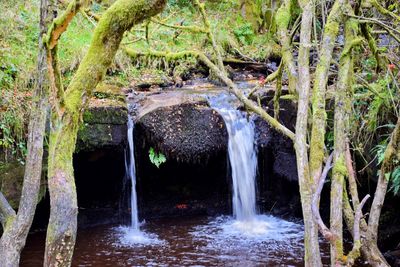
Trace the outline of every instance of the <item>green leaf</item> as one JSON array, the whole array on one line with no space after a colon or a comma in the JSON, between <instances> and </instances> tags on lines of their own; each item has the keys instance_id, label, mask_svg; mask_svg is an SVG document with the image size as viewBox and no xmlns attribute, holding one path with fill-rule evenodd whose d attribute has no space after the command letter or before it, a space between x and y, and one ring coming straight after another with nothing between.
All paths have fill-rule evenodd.
<instances>
[{"instance_id":1,"label":"green leaf","mask_svg":"<svg viewBox=\"0 0 400 267\"><path fill-rule=\"evenodd\" d=\"M156 166L158 169L161 164L166 162L166 156L161 153L159 153L155 152L154 148L151 147L149 151L149 156L150 162Z\"/></svg>"}]
</instances>

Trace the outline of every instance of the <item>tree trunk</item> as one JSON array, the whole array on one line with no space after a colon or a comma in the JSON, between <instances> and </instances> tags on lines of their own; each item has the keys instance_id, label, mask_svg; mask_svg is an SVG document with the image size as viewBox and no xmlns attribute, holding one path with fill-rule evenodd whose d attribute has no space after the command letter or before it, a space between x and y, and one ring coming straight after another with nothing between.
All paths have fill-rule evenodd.
<instances>
[{"instance_id":1,"label":"tree trunk","mask_svg":"<svg viewBox=\"0 0 400 267\"><path fill-rule=\"evenodd\" d=\"M310 171L314 181L316 183L321 175L324 156L325 145L324 142L325 138L326 116L325 106L326 96L326 88L328 79L328 75L332 57L333 49L335 45L335 41L339 30L339 22L341 22L342 16L342 7L346 0L336 0L329 14L324 30L320 52L320 56L315 75L312 98L312 110L313 114L312 119L312 126L310 148Z\"/></svg>"},{"instance_id":2,"label":"tree trunk","mask_svg":"<svg viewBox=\"0 0 400 267\"><path fill-rule=\"evenodd\" d=\"M289 29L288 29L290 22L292 7L292 0L284 0L279 9L277 10L276 15L277 32L282 46L282 58L284 65L287 70L288 77L289 83L288 89L291 94L296 94L297 74L296 66L292 52L291 39L291 35Z\"/></svg>"},{"instance_id":3,"label":"tree trunk","mask_svg":"<svg viewBox=\"0 0 400 267\"><path fill-rule=\"evenodd\" d=\"M17 214L12 220L12 222L5 227L4 232L0 241L0 266L10 267L13 266L19 266L20 254L25 244L28 233L31 226L38 201L42 170L43 146L43 142L45 131L46 116L49 109L48 100L48 91L49 87L48 83L46 57L46 49L42 40L42 35L47 32L47 27L53 18L54 5L51 0L41 0L40 28L39 43L39 51L37 69L38 71L37 82L35 86L34 99L28 130L28 152L26 160L25 172L21 197Z\"/></svg>"},{"instance_id":4,"label":"tree trunk","mask_svg":"<svg viewBox=\"0 0 400 267\"><path fill-rule=\"evenodd\" d=\"M308 114L311 80L310 76L309 59L311 43L311 35L313 11L313 1L300 1L300 5L303 10L300 35L300 42L298 62L299 70L299 79L297 85L297 91L299 95L297 113L295 146L300 190L304 223L305 227L304 243L305 249L305 266L310 267L315 267L322 266L319 247L318 232L317 226L313 218L312 209L312 198L315 187L314 181L310 177L308 157L307 138Z\"/></svg>"},{"instance_id":5,"label":"tree trunk","mask_svg":"<svg viewBox=\"0 0 400 267\"><path fill-rule=\"evenodd\" d=\"M261 9L261 5L258 5L257 1L253 0L241 0L240 6L241 8L241 14L243 18L247 20L251 24L254 31L254 32L258 32L259 28L260 28L262 19L261 16L262 14Z\"/></svg>"},{"instance_id":6,"label":"tree trunk","mask_svg":"<svg viewBox=\"0 0 400 267\"><path fill-rule=\"evenodd\" d=\"M349 118L351 110L352 89L351 86L353 67L352 47L358 30L358 24L348 18L345 25L345 45L341 56L339 68L338 80L335 97L334 126L334 165L332 174L330 204L330 229L335 237L335 241L331 243L330 247L331 253L331 266L336 266L343 262L343 204L343 191L344 179L348 174L346 166L345 154L347 148L346 143L349 126ZM351 6L345 5L349 7L349 11L352 12ZM353 204L357 204L354 209L358 209L358 203Z\"/></svg>"},{"instance_id":7,"label":"tree trunk","mask_svg":"<svg viewBox=\"0 0 400 267\"><path fill-rule=\"evenodd\" d=\"M118 0L103 14L97 26L89 49L78 69L62 100L61 113L53 113L51 128L49 151L49 168L48 173L51 208L49 224L47 232L45 256L45 266L70 266L76 237L77 221L77 202L72 161L80 118L93 89L101 80L106 70L114 58L124 33L134 25L161 11L166 4L165 0L136 1L132 0Z\"/></svg>"}]
</instances>

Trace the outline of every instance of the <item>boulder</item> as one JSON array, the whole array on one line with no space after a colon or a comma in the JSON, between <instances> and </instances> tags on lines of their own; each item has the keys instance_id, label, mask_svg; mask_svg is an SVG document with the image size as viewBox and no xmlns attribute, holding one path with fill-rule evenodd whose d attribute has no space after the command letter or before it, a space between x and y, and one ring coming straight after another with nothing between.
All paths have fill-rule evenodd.
<instances>
[{"instance_id":1,"label":"boulder","mask_svg":"<svg viewBox=\"0 0 400 267\"><path fill-rule=\"evenodd\" d=\"M221 116L204 102L185 102L179 103L169 106L158 107L139 117L136 123L135 134L136 138L142 143L142 147L153 147L159 152L163 153L169 159L174 159L179 162L190 162L194 163L207 162L208 159L219 152L227 150L228 136L224 122Z\"/></svg>"}]
</instances>

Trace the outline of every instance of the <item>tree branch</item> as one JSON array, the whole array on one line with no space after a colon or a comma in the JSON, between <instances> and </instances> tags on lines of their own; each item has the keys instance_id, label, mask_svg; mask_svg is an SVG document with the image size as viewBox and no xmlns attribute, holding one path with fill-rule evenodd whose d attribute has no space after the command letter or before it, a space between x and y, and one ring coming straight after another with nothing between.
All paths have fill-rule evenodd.
<instances>
[{"instance_id":1,"label":"tree branch","mask_svg":"<svg viewBox=\"0 0 400 267\"><path fill-rule=\"evenodd\" d=\"M329 14L326 25L325 24L320 53L319 62L316 69L312 95L312 123L310 147L310 171L312 179L316 182L321 176L323 160L324 159L326 123L326 112L325 108L326 104L326 90L329 71L333 54L333 50L335 46L335 41L339 31L339 25L342 19L343 11L345 0L336 0Z\"/></svg>"},{"instance_id":2,"label":"tree branch","mask_svg":"<svg viewBox=\"0 0 400 267\"><path fill-rule=\"evenodd\" d=\"M372 23L377 25L381 27L382 28L398 42L400 43L400 37L396 35L396 34L400 35L400 31L386 24L379 20L372 18L370 18L359 16L347 14L347 16L355 18L357 18L359 23Z\"/></svg>"},{"instance_id":3,"label":"tree branch","mask_svg":"<svg viewBox=\"0 0 400 267\"><path fill-rule=\"evenodd\" d=\"M291 36L292 36L288 30L289 25L291 16L292 0L285 0L281 6L278 10L276 15L277 27L281 45L282 45L282 60L288 71L289 83L289 92L292 94L296 94L297 74L296 67L291 48Z\"/></svg>"},{"instance_id":4,"label":"tree branch","mask_svg":"<svg viewBox=\"0 0 400 267\"><path fill-rule=\"evenodd\" d=\"M319 210L319 201L320 197L326 178L329 171L332 167L333 154L332 152L326 163L323 171L321 174L315 193L313 194L312 203L312 211L314 218L315 222L317 223L320 231L324 238L330 242L333 242L336 238L335 236L325 224L322 219Z\"/></svg>"},{"instance_id":5,"label":"tree branch","mask_svg":"<svg viewBox=\"0 0 400 267\"><path fill-rule=\"evenodd\" d=\"M400 16L392 12L385 8L376 0L369 0L369 1L380 13L384 15L389 16L398 21L399 23L400 21Z\"/></svg>"},{"instance_id":6,"label":"tree branch","mask_svg":"<svg viewBox=\"0 0 400 267\"><path fill-rule=\"evenodd\" d=\"M215 54L217 59L217 65L221 72L225 75L226 75L226 71L224 66L222 57L221 52L217 44L212 31L211 25L206 15L204 4L205 3L200 3L200 1L198 0L193 1L198 8L200 12L204 25L204 26L207 31L207 35L209 39L210 40Z\"/></svg>"},{"instance_id":7,"label":"tree branch","mask_svg":"<svg viewBox=\"0 0 400 267\"><path fill-rule=\"evenodd\" d=\"M16 214L14 210L4 196L0 190L0 221L4 229L6 228L11 218L13 218L17 215Z\"/></svg>"},{"instance_id":8,"label":"tree branch","mask_svg":"<svg viewBox=\"0 0 400 267\"><path fill-rule=\"evenodd\" d=\"M154 18L151 18L150 21L157 24L161 25L165 27L181 30L185 30L194 33L207 33L209 32L205 29L200 27L194 26L193 26L173 25L165 23Z\"/></svg>"},{"instance_id":9,"label":"tree branch","mask_svg":"<svg viewBox=\"0 0 400 267\"><path fill-rule=\"evenodd\" d=\"M346 265L346 266L350 266L349 267L354 265L356 259L360 256L361 242L360 226L361 222L362 214L362 209L366 202L370 197L369 193L368 195L365 196L361 202L357 207L354 218L353 233L353 245L352 249L347 256Z\"/></svg>"},{"instance_id":10,"label":"tree branch","mask_svg":"<svg viewBox=\"0 0 400 267\"><path fill-rule=\"evenodd\" d=\"M62 14L62 15L53 20L53 22L50 26L46 35L43 39L49 49L53 49L57 45L58 41L61 36L66 30L68 26L81 7L85 6L90 1L86 0L72 0L67 7L67 8Z\"/></svg>"},{"instance_id":11,"label":"tree branch","mask_svg":"<svg viewBox=\"0 0 400 267\"><path fill-rule=\"evenodd\" d=\"M385 198L389 181L390 175L395 165L395 160L399 160L398 155L400 148L400 117L399 117L394 130L391 135L389 143L386 148L383 161L380 170L380 174L378 180L377 186L372 204L368 221L368 232L371 238L375 242L377 242L378 230L379 222L381 211Z\"/></svg>"}]
</instances>

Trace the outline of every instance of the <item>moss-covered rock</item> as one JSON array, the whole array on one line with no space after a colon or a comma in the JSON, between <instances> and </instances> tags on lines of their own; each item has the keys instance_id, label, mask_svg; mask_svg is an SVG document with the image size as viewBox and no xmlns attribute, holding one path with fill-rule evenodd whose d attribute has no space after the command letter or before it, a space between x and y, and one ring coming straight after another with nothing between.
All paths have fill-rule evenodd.
<instances>
[{"instance_id":1,"label":"moss-covered rock","mask_svg":"<svg viewBox=\"0 0 400 267\"><path fill-rule=\"evenodd\" d=\"M100 106L100 105L90 107L85 111L83 115L83 119L84 123L89 124L109 124L113 125L126 124L127 120L127 116L128 112L126 106L119 105L115 105L109 104L111 105L104 105Z\"/></svg>"},{"instance_id":2,"label":"moss-covered rock","mask_svg":"<svg viewBox=\"0 0 400 267\"><path fill-rule=\"evenodd\" d=\"M76 152L84 150L85 151L90 151L99 148L118 146L122 146L125 144L127 127L126 126L128 118L128 111L125 103L114 99L100 99L92 98L89 105L83 115L83 122L78 132L78 139L76 148Z\"/></svg>"}]
</instances>

